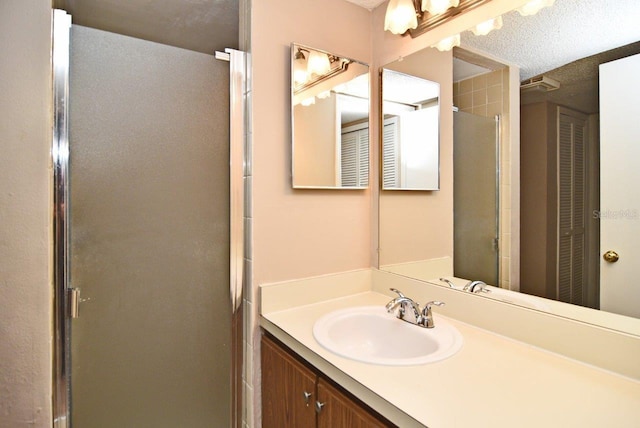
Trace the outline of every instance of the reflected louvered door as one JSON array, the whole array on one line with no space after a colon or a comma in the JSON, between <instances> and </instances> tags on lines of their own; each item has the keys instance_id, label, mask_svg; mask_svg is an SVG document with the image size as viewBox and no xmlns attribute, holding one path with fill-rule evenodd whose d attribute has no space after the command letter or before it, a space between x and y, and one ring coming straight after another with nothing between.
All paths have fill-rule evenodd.
<instances>
[{"instance_id":1,"label":"reflected louvered door","mask_svg":"<svg viewBox=\"0 0 640 428\"><path fill-rule=\"evenodd\" d=\"M368 186L369 158L369 134L368 129L358 131L358 153L359 151L358 160L359 186L365 187Z\"/></svg>"},{"instance_id":2,"label":"reflected louvered door","mask_svg":"<svg viewBox=\"0 0 640 428\"><path fill-rule=\"evenodd\" d=\"M366 187L368 184L368 174L369 156L368 152L369 140L369 132L368 128L367 128L342 133L341 138L341 168L340 166L341 176L340 181L342 187Z\"/></svg>"},{"instance_id":3,"label":"reflected louvered door","mask_svg":"<svg viewBox=\"0 0 640 428\"><path fill-rule=\"evenodd\" d=\"M565 109L560 107L558 117L558 255L557 274L558 300L581 305L585 303L585 215L585 165L586 119L582 114Z\"/></svg>"},{"instance_id":4,"label":"reflected louvered door","mask_svg":"<svg viewBox=\"0 0 640 428\"><path fill-rule=\"evenodd\" d=\"M382 174L383 188L386 189L399 187L399 181L400 177L399 170L398 142L399 138L398 133L398 124L396 117L385 120L383 128L383 140L382 155L383 169Z\"/></svg>"},{"instance_id":5,"label":"reflected louvered door","mask_svg":"<svg viewBox=\"0 0 640 428\"><path fill-rule=\"evenodd\" d=\"M342 133L341 150L341 185L345 187L353 187L357 186L358 180L357 157L358 152L357 149L357 132Z\"/></svg>"}]
</instances>

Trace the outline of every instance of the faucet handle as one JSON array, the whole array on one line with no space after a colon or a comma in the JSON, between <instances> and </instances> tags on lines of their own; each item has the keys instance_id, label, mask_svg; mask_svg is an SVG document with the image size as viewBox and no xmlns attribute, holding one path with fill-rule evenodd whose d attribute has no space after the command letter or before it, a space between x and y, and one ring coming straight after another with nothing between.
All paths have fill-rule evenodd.
<instances>
[{"instance_id":1,"label":"faucet handle","mask_svg":"<svg viewBox=\"0 0 640 428\"><path fill-rule=\"evenodd\" d=\"M406 297L402 292L394 288L389 288L390 291L394 292L399 295L398 296L403 298Z\"/></svg>"},{"instance_id":2,"label":"faucet handle","mask_svg":"<svg viewBox=\"0 0 640 428\"><path fill-rule=\"evenodd\" d=\"M439 306L444 306L445 304L444 302L438 301L429 301L431 302L427 302L424 306L425 312L426 310L430 311L432 305Z\"/></svg>"}]
</instances>

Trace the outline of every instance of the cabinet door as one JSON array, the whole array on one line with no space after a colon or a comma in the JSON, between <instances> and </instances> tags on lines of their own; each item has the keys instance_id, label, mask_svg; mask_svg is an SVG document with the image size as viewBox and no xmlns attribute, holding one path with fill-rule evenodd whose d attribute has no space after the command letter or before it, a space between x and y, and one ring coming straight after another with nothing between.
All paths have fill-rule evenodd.
<instances>
[{"instance_id":1,"label":"cabinet door","mask_svg":"<svg viewBox=\"0 0 640 428\"><path fill-rule=\"evenodd\" d=\"M326 381L322 378L319 378L317 386L318 396L318 401L323 404L318 414L317 424L318 428L376 428L393 427L394 425L385 424L375 417L366 409Z\"/></svg>"},{"instance_id":2,"label":"cabinet door","mask_svg":"<svg viewBox=\"0 0 640 428\"><path fill-rule=\"evenodd\" d=\"M261 352L262 374L262 428L315 428L316 424L315 403L315 385L317 377L313 372L289 355L270 339L263 335Z\"/></svg>"}]
</instances>

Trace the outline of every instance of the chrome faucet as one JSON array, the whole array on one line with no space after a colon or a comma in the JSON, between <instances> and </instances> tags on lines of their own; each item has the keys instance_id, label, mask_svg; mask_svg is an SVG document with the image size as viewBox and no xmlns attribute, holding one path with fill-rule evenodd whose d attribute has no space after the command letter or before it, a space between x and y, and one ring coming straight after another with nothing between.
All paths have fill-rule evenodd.
<instances>
[{"instance_id":1,"label":"chrome faucet","mask_svg":"<svg viewBox=\"0 0 640 428\"><path fill-rule=\"evenodd\" d=\"M438 301L431 301L424 305L426 306L421 311L419 304L407 297L401 292L393 287L389 289L399 295L385 305L387 312L392 312L396 307L400 307L397 313L398 318L404 321L412 323L425 328L433 328L434 324L432 312L432 306L443 306L445 303ZM405 314L407 305L412 308L414 316L414 322L405 319Z\"/></svg>"},{"instance_id":2,"label":"chrome faucet","mask_svg":"<svg viewBox=\"0 0 640 428\"><path fill-rule=\"evenodd\" d=\"M405 315L407 306L410 306L412 308L415 320L417 321L421 315L419 306L416 302L411 299L407 297L400 291L394 288L389 289L399 295L385 305L387 312L391 312L397 307L399 307L397 317L402 320L405 320Z\"/></svg>"},{"instance_id":3,"label":"chrome faucet","mask_svg":"<svg viewBox=\"0 0 640 428\"><path fill-rule=\"evenodd\" d=\"M483 281L479 280L474 280L476 281L471 281L465 285L463 289L464 291L468 291L472 293L478 293L482 292L489 293L492 291L486 288L487 284Z\"/></svg>"},{"instance_id":4,"label":"chrome faucet","mask_svg":"<svg viewBox=\"0 0 640 428\"><path fill-rule=\"evenodd\" d=\"M440 281L444 282L449 285L450 288L455 288L454 284L449 280L446 278L439 278Z\"/></svg>"},{"instance_id":5,"label":"chrome faucet","mask_svg":"<svg viewBox=\"0 0 640 428\"><path fill-rule=\"evenodd\" d=\"M431 301L427 303L422 311L422 316L420 326L427 328L433 328L434 324L432 312L432 305L439 306L443 306L445 302L435 301Z\"/></svg>"}]
</instances>

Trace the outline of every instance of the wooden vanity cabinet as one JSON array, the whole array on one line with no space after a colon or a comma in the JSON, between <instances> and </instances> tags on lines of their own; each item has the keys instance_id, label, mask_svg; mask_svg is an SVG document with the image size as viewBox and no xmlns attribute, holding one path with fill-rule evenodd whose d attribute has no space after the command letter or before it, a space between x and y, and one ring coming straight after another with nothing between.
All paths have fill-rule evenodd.
<instances>
[{"instance_id":1,"label":"wooden vanity cabinet","mask_svg":"<svg viewBox=\"0 0 640 428\"><path fill-rule=\"evenodd\" d=\"M342 390L325 376L303 361L289 349L268 335L263 335L261 342L262 382L262 428L358 428L395 427L350 394Z\"/></svg>"}]
</instances>

